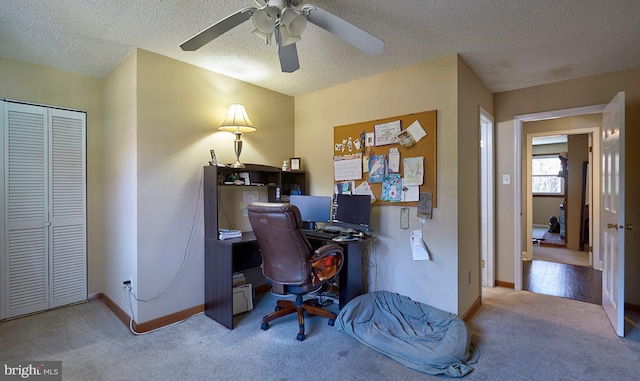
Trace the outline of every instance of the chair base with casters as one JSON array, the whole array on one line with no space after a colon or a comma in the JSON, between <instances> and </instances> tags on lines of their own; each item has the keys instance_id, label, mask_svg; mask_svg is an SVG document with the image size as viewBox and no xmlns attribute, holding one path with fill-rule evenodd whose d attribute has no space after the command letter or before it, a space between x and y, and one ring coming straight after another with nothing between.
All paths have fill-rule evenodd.
<instances>
[{"instance_id":1,"label":"chair base with casters","mask_svg":"<svg viewBox=\"0 0 640 381\"><path fill-rule=\"evenodd\" d=\"M305 328L304 317L305 313L324 317L328 318L328 325L333 327L337 315L334 313L320 306L317 298L314 298L303 301L303 295L298 294L295 301L285 300L278 300L274 312L263 317L262 322L261 329L266 330L270 327L269 322L284 316L297 313L299 326L299 332L297 336L297 340L302 341L306 338L305 333Z\"/></svg>"}]
</instances>

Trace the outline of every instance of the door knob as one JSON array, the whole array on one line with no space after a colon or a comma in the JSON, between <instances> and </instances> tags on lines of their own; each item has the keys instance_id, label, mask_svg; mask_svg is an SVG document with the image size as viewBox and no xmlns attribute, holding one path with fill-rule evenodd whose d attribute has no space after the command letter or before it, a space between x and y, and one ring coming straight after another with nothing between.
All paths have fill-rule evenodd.
<instances>
[{"instance_id":1,"label":"door knob","mask_svg":"<svg viewBox=\"0 0 640 381\"><path fill-rule=\"evenodd\" d=\"M625 227L627 230L633 230L633 224L626 224Z\"/></svg>"},{"instance_id":2,"label":"door knob","mask_svg":"<svg viewBox=\"0 0 640 381\"><path fill-rule=\"evenodd\" d=\"M617 230L618 229L618 225L616 224L611 223L607 223L607 228L613 228Z\"/></svg>"}]
</instances>

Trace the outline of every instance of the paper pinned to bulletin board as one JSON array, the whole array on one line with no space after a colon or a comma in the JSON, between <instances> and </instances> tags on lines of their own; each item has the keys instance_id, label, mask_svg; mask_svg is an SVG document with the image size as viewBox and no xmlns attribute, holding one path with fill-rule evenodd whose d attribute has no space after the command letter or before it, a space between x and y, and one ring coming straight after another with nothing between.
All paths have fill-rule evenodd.
<instances>
[{"instance_id":1,"label":"paper pinned to bulletin board","mask_svg":"<svg viewBox=\"0 0 640 381\"><path fill-rule=\"evenodd\" d=\"M356 188L363 182L368 181L372 195L376 198L375 204L388 205L398 203L417 205L417 193L422 192L432 193L432 206L437 207L436 167L437 147L436 143L437 121L437 110L429 111L334 127L334 162L340 160L352 160L356 157L363 161L360 165L353 162L334 165L334 182L352 180ZM394 182L384 184L385 175L396 172L394 167L390 172L389 165L396 163L398 151L400 168L397 174L403 177L401 182L405 183L405 176L409 176L409 192L395 193ZM390 164L389 160L390 152L393 156ZM397 134L398 139L393 139L393 134ZM417 162L422 167L415 167Z\"/></svg>"}]
</instances>

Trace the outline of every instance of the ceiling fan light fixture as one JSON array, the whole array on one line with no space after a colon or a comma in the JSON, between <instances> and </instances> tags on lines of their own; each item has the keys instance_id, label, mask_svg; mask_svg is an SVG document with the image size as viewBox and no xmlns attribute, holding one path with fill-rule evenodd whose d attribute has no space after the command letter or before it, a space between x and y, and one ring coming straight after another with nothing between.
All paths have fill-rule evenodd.
<instances>
[{"instance_id":1,"label":"ceiling fan light fixture","mask_svg":"<svg viewBox=\"0 0 640 381\"><path fill-rule=\"evenodd\" d=\"M296 12L293 9L287 8L283 11L281 18L281 24L284 25L287 32L291 37L299 37L304 31L306 27L307 23L307 18L304 16Z\"/></svg>"},{"instance_id":2,"label":"ceiling fan light fixture","mask_svg":"<svg viewBox=\"0 0 640 381\"><path fill-rule=\"evenodd\" d=\"M268 33L264 33L257 29L254 29L252 33L257 36L267 44L271 44L272 40L272 33L266 34Z\"/></svg>"},{"instance_id":3,"label":"ceiling fan light fixture","mask_svg":"<svg viewBox=\"0 0 640 381\"><path fill-rule=\"evenodd\" d=\"M276 20L278 16L278 12L277 8L268 6L256 10L253 14L252 19L256 29L265 34L270 34L274 31L275 27Z\"/></svg>"},{"instance_id":4,"label":"ceiling fan light fixture","mask_svg":"<svg viewBox=\"0 0 640 381\"><path fill-rule=\"evenodd\" d=\"M287 32L286 28L280 28L280 32L281 36L280 35L281 42L280 40L280 45L284 47L295 43L301 40L301 36L292 36Z\"/></svg>"}]
</instances>

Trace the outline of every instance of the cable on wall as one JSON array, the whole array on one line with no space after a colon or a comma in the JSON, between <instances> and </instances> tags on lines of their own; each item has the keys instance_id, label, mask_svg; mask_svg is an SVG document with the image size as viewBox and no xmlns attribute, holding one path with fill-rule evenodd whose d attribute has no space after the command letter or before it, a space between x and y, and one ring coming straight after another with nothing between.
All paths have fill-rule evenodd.
<instances>
[{"instance_id":1,"label":"cable on wall","mask_svg":"<svg viewBox=\"0 0 640 381\"><path fill-rule=\"evenodd\" d=\"M203 177L204 169L201 173L196 200L196 204L190 232L189 237L186 244L182 261L175 275L167 287L161 292L151 298L145 299L138 298L132 290L130 290L130 294L136 301L141 302L149 302L156 299L166 293L175 283L186 262L187 257L189 249L190 248L194 233L197 217L200 204L200 198L201 192L203 185Z\"/></svg>"},{"instance_id":2,"label":"cable on wall","mask_svg":"<svg viewBox=\"0 0 640 381\"><path fill-rule=\"evenodd\" d=\"M220 207L218 210L218 220L220 217L220 212L223 212L225 218L227 222L230 229L234 229L234 228L229 219L226 210L222 201L222 195L221 188L222 187L218 186L217 196L218 198L217 202Z\"/></svg>"},{"instance_id":3,"label":"cable on wall","mask_svg":"<svg viewBox=\"0 0 640 381\"><path fill-rule=\"evenodd\" d=\"M364 272L363 277L364 285L368 288L364 291L368 292L372 291L369 286L373 284L373 291L378 291L378 269L377 262L376 249L377 235L372 231L369 232L370 238L366 243L363 243L362 252L362 263L367 270ZM372 272L372 280L369 274Z\"/></svg>"},{"instance_id":4,"label":"cable on wall","mask_svg":"<svg viewBox=\"0 0 640 381\"><path fill-rule=\"evenodd\" d=\"M130 312L129 330L135 335L144 335L156 332L164 329L170 327L180 324L198 315L203 314L203 312L199 312L188 317L184 319L161 327L149 331L143 332L138 332L133 329L133 321L135 320L132 306L131 301L131 296L134 296L130 287L124 287L125 297L127 300Z\"/></svg>"}]
</instances>

